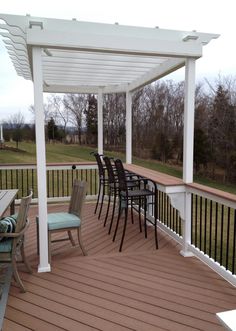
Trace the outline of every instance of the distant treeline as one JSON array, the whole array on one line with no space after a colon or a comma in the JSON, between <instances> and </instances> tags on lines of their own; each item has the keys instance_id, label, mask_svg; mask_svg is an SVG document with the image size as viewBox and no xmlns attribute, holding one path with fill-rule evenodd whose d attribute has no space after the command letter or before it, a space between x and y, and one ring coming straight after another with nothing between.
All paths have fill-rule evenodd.
<instances>
[{"instance_id":1,"label":"distant treeline","mask_svg":"<svg viewBox=\"0 0 236 331\"><path fill-rule=\"evenodd\" d=\"M194 150L194 158L195 172L213 179L221 179L219 181L236 183L236 79L231 77L219 78L212 86L206 79L207 84L200 83L196 86L195 109ZM159 81L143 88L134 94L132 100L133 124L133 154L142 157L156 159L165 163L182 164L183 144L184 82ZM47 103L44 105L47 140L63 140L96 146L97 142L97 100L95 95L77 94L53 94L48 97ZM104 141L105 149L125 150L125 94L106 94L103 99L104 127ZM22 137L27 136L27 139L34 139L34 133L25 135L29 130L34 131L34 126L21 126L25 133ZM5 138L10 129L6 127ZM12 132L16 129L11 126ZM30 111L34 112L33 106Z\"/></svg>"}]
</instances>

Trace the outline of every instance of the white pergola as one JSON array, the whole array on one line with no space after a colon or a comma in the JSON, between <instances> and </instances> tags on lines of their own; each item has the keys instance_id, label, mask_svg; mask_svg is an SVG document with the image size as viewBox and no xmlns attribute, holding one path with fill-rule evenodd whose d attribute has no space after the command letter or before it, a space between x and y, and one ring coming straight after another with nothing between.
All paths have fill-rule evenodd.
<instances>
[{"instance_id":1,"label":"white pergola","mask_svg":"<svg viewBox=\"0 0 236 331\"><path fill-rule=\"evenodd\" d=\"M148 28L86 22L42 18L37 17L0 14L1 21L0 32L10 57L18 75L34 82L34 104L35 108L37 167L39 213L40 258L38 272L50 271L50 266L48 262L47 231L47 213L46 170L43 99L43 92L60 93L93 93L98 95L98 152L103 153L103 93L126 92L126 163L132 163L132 93L142 87L180 68L185 66L185 90L183 179L184 183L191 183L193 179L193 154L194 120L195 68L195 61L202 56L202 47L218 36L217 34L199 33L195 31L178 31L155 28Z\"/></svg>"}]
</instances>

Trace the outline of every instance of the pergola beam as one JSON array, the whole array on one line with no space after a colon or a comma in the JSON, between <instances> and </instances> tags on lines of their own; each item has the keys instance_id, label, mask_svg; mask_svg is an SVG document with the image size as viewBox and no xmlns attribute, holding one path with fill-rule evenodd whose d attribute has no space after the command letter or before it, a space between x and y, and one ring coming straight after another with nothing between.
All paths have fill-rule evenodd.
<instances>
[{"instance_id":1,"label":"pergola beam","mask_svg":"<svg viewBox=\"0 0 236 331\"><path fill-rule=\"evenodd\" d=\"M134 91L161 78L170 73L184 66L185 64L185 59L169 59L171 60L167 61L149 72L136 80L129 85L129 89L130 91Z\"/></svg>"}]
</instances>

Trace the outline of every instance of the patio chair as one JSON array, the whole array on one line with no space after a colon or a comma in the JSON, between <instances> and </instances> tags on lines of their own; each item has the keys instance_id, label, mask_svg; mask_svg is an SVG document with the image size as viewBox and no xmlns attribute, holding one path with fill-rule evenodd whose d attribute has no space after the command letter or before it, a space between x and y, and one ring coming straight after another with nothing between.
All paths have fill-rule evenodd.
<instances>
[{"instance_id":1,"label":"patio chair","mask_svg":"<svg viewBox=\"0 0 236 331\"><path fill-rule=\"evenodd\" d=\"M27 229L28 229L29 223L27 216L33 193L32 192L26 197L22 197L18 214L7 218L8 217L4 218L9 220L11 218L16 220L14 232L0 233L0 239L1 237L0 246L0 263L11 263L13 271L13 275L19 287L22 292L27 292L20 278L17 268L18 260L17 262L17 257L21 252L22 261L25 265L29 273L32 273L32 270L27 260L24 249L24 236Z\"/></svg>"},{"instance_id":2,"label":"patio chair","mask_svg":"<svg viewBox=\"0 0 236 331\"><path fill-rule=\"evenodd\" d=\"M71 241L72 246L76 246L75 242L72 235L72 230L77 230L77 235L79 244L82 251L83 255L88 255L84 247L81 236L82 217L82 213L85 199L86 196L87 184L85 181L80 181L75 178L73 185L68 212L48 213L47 221L48 225L48 248L49 262L51 262L51 243L59 242L69 240ZM68 234L68 237L57 239L52 240L52 233L65 232L65 230ZM37 229L37 249L39 253L39 221L37 215L36 219Z\"/></svg>"},{"instance_id":3,"label":"patio chair","mask_svg":"<svg viewBox=\"0 0 236 331\"><path fill-rule=\"evenodd\" d=\"M103 159L107 170L108 176L108 201L106 214L104 222L104 226L106 226L106 224L110 208L110 206L112 195L113 197L113 205L111 219L108 234L110 234L112 228L115 210L117 198L119 195L119 183L115 166L112 162L113 158L110 158L104 155ZM134 180L132 180L127 182L128 188L129 189L133 189L139 185L139 183ZM137 175L130 172L125 172L125 174L126 178L130 179L135 177L135 178L139 177ZM133 222L133 210L131 210L132 220L132 224Z\"/></svg>"},{"instance_id":4,"label":"patio chair","mask_svg":"<svg viewBox=\"0 0 236 331\"><path fill-rule=\"evenodd\" d=\"M116 201L119 192L118 189L118 181L116 173L115 174L114 169L111 162L111 158L110 158L106 156L104 158L103 156L104 163L105 163L108 175L108 201L106 214L104 222L104 226L106 226L106 224L110 208L111 197L113 196L114 199L113 202L112 214L110 224L108 233L110 234L111 232L113 221L115 211Z\"/></svg>"},{"instance_id":5,"label":"patio chair","mask_svg":"<svg viewBox=\"0 0 236 331\"><path fill-rule=\"evenodd\" d=\"M99 193L98 191L97 201L94 213L96 214L99 203L100 200L100 206L98 218L99 220L100 218L103 206L104 199L105 193L105 188L108 187L108 179L106 175L106 167L103 163L102 158L103 155L102 155L98 153L93 153L93 156L94 154L98 166L99 178Z\"/></svg>"},{"instance_id":6,"label":"patio chair","mask_svg":"<svg viewBox=\"0 0 236 331\"><path fill-rule=\"evenodd\" d=\"M128 215L128 207L131 206L131 210L132 212L133 203L138 201L139 209L139 220L140 232L142 231L141 226L140 213L141 215L141 202L143 202L144 210L144 220L145 238L147 238L147 212L148 198L151 198L154 203L154 220L153 224L155 229L155 238L156 248L158 248L157 227L157 217L156 208L157 204L156 197L156 186L154 182L154 192L146 188L147 182L148 184L148 179L144 178L140 178L132 180L140 183L140 188L135 188L130 190L128 184L133 181L127 178L122 162L119 158L114 161L116 168L119 185L119 209L117 221L115 230L113 238L113 241L115 241L116 236L119 225L119 223L123 210L125 210L125 217L123 231L119 249L120 253L121 252L126 231Z\"/></svg>"}]
</instances>

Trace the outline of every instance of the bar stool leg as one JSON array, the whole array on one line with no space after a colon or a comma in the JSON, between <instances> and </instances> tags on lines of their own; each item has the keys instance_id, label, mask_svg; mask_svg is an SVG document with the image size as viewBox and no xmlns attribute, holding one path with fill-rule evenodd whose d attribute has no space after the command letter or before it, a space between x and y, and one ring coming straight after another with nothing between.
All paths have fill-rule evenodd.
<instances>
[{"instance_id":1,"label":"bar stool leg","mask_svg":"<svg viewBox=\"0 0 236 331\"><path fill-rule=\"evenodd\" d=\"M102 200L101 201L99 214L98 219L100 219L101 214L103 206L104 199L105 193L105 187L103 182L102 187Z\"/></svg>"},{"instance_id":2,"label":"bar stool leg","mask_svg":"<svg viewBox=\"0 0 236 331\"><path fill-rule=\"evenodd\" d=\"M142 228L141 217L141 199L139 196L139 224L140 232L142 232Z\"/></svg>"},{"instance_id":3,"label":"bar stool leg","mask_svg":"<svg viewBox=\"0 0 236 331\"><path fill-rule=\"evenodd\" d=\"M94 214L96 214L98 206L98 205L100 198L101 191L101 187L102 183L101 185L101 180L99 180L99 190L97 198L97 201L95 209Z\"/></svg>"},{"instance_id":4,"label":"bar stool leg","mask_svg":"<svg viewBox=\"0 0 236 331\"><path fill-rule=\"evenodd\" d=\"M144 197L144 226L145 234L145 238L147 238L147 197Z\"/></svg>"},{"instance_id":5,"label":"bar stool leg","mask_svg":"<svg viewBox=\"0 0 236 331\"><path fill-rule=\"evenodd\" d=\"M134 220L133 209L133 198L131 198L131 218L132 224L134 224Z\"/></svg>"},{"instance_id":6,"label":"bar stool leg","mask_svg":"<svg viewBox=\"0 0 236 331\"><path fill-rule=\"evenodd\" d=\"M116 200L117 194L114 190L114 196L113 207L112 214L111 218L110 225L108 233L109 235L111 232L111 231L113 223L114 216L116 204Z\"/></svg>"},{"instance_id":7,"label":"bar stool leg","mask_svg":"<svg viewBox=\"0 0 236 331\"><path fill-rule=\"evenodd\" d=\"M104 225L105 228L107 220L109 212L110 206L111 196L112 194L110 186L109 188L109 196L107 208L106 214L104 222L103 226Z\"/></svg>"},{"instance_id":8,"label":"bar stool leg","mask_svg":"<svg viewBox=\"0 0 236 331\"><path fill-rule=\"evenodd\" d=\"M158 249L158 240L157 225L157 219L158 211L157 213L158 205L157 189L155 185L155 189L154 204L154 216L155 220L154 218L155 234L155 239L156 249Z\"/></svg>"},{"instance_id":9,"label":"bar stool leg","mask_svg":"<svg viewBox=\"0 0 236 331\"><path fill-rule=\"evenodd\" d=\"M120 252L122 251L123 243L126 231L127 224L128 212L128 204L127 207L125 209L125 216L124 225L122 237L120 245L119 252Z\"/></svg>"},{"instance_id":10,"label":"bar stool leg","mask_svg":"<svg viewBox=\"0 0 236 331\"><path fill-rule=\"evenodd\" d=\"M121 215L122 210L121 206L122 208L121 204L121 200L120 198L119 205L119 209L117 221L115 231L113 237L113 243L115 240L118 228Z\"/></svg>"}]
</instances>

